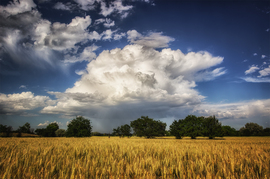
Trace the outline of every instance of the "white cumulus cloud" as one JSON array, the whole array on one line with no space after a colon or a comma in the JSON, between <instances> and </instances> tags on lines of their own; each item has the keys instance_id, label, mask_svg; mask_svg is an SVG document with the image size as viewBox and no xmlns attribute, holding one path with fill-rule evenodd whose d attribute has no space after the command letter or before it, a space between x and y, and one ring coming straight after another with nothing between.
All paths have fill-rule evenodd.
<instances>
[{"instance_id":1,"label":"white cumulus cloud","mask_svg":"<svg viewBox=\"0 0 270 179\"><path fill-rule=\"evenodd\" d=\"M81 75L81 79L76 82L72 88L67 89L64 93L56 92L48 92L52 95L55 95L57 99L57 104L44 107L41 113L58 114L62 114L66 116L82 115L89 116L96 121L96 125L105 124L103 125L108 126L105 120L113 120L115 124L120 124L120 121L140 117L137 115L150 115L163 117L175 110L191 109L195 106L201 103L204 98L194 88L196 85L196 81L207 80L211 80L225 73L223 68L210 69L224 61L222 57L213 57L210 53L204 52L183 54L180 50L163 49L161 52L136 44L127 46L122 49L117 48L110 51L105 50L94 60L89 63L85 71Z\"/></svg>"},{"instance_id":2,"label":"white cumulus cloud","mask_svg":"<svg viewBox=\"0 0 270 179\"><path fill-rule=\"evenodd\" d=\"M6 94L8 95L0 93L0 114L10 114L8 115L17 114L24 114L25 111L27 111L35 109L40 107L44 107L50 105L54 105L52 104L56 103L47 96L36 96L31 92L21 92L23 93Z\"/></svg>"},{"instance_id":3,"label":"white cumulus cloud","mask_svg":"<svg viewBox=\"0 0 270 179\"><path fill-rule=\"evenodd\" d=\"M85 18L81 17L77 17L73 18L71 22L67 24L56 22L52 24L48 21L45 20L38 24L35 30L35 38L34 38L36 47L37 46L45 46L55 50L59 50L60 51L68 49L75 48L75 44L89 38L90 34L87 31L87 27L91 24L91 20L90 16L86 16Z\"/></svg>"}]
</instances>

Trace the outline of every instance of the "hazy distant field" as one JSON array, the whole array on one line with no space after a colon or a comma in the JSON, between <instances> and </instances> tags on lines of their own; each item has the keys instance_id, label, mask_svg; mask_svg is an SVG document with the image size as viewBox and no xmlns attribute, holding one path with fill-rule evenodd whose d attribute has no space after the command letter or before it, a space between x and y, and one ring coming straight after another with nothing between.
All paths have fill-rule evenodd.
<instances>
[{"instance_id":1,"label":"hazy distant field","mask_svg":"<svg viewBox=\"0 0 270 179\"><path fill-rule=\"evenodd\" d=\"M194 140L187 138L180 140L172 138L147 139L141 138L129 138L107 137L93 137L89 138L0 138L0 178L35 178L39 179L44 178L136 178L156 178L157 175L161 178L262 178L270 178L270 137L229 137L224 140L209 140L205 138L201 138Z\"/></svg>"}]
</instances>

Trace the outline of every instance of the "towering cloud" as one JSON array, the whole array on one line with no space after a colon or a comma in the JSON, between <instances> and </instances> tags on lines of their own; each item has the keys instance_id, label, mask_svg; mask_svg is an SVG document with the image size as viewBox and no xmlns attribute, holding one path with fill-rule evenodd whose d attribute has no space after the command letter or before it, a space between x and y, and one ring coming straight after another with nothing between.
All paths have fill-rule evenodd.
<instances>
[{"instance_id":1,"label":"towering cloud","mask_svg":"<svg viewBox=\"0 0 270 179\"><path fill-rule=\"evenodd\" d=\"M113 121L114 125L120 124L122 120L129 120L144 115L158 116L160 118L173 113L172 111L191 110L204 99L194 88L196 85L196 81L213 79L217 76L225 73L224 69L218 68L210 71L211 67L218 65L223 61L223 57L213 57L207 52L190 53L184 54L179 50L164 49L160 52L148 47L136 44L127 46L122 49L117 48L110 51L104 51L94 60L89 63L80 80L75 83L74 87L67 89L65 93L51 92L58 100L57 104L43 108L42 113L59 114L63 114L68 116L81 115L88 116L95 119L95 124L106 126L104 119Z\"/></svg>"}]
</instances>

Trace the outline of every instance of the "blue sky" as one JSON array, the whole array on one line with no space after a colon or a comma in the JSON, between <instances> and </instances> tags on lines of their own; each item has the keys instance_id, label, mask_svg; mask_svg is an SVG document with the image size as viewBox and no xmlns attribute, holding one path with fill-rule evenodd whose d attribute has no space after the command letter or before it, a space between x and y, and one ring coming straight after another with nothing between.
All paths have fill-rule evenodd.
<instances>
[{"instance_id":1,"label":"blue sky","mask_svg":"<svg viewBox=\"0 0 270 179\"><path fill-rule=\"evenodd\" d=\"M30 122L33 128L44 127L54 121L58 122L61 128L66 128L67 123L77 115L82 115L91 120L94 131L107 132L120 125L128 123L143 115L162 120L169 126L174 119L181 119L190 114L201 116L215 115L224 125L229 125L238 129L248 122L255 122L265 127L270 127L270 6L269 1L167 1L145 0L119 1L91 0L56 1L48 0L23 0L19 1L0 1L0 124L12 125L15 129L26 122Z\"/></svg>"}]
</instances>

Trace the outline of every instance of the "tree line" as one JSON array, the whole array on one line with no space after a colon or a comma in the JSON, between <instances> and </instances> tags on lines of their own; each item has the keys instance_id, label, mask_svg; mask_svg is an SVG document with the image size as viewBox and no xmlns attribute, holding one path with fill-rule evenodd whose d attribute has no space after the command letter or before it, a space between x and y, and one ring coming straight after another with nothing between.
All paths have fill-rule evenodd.
<instances>
[{"instance_id":1,"label":"tree line","mask_svg":"<svg viewBox=\"0 0 270 179\"><path fill-rule=\"evenodd\" d=\"M119 127L113 130L113 135L121 137L134 135L140 137L152 138L160 136L175 136L176 139L180 139L184 137L191 137L191 139L196 139L196 137L201 136L207 137L210 139L214 139L215 137L232 136L270 136L270 128L264 128L256 123L248 123L238 131L230 126L222 126L221 122L214 116L204 117L198 117L194 115L189 115L184 119L174 120L172 124L169 127L169 131L166 131L166 123L160 122L162 121L157 121L152 119L147 116L143 116L134 121L131 121L130 126L126 124ZM133 130L133 134L131 134L131 127Z\"/></svg>"},{"instance_id":2,"label":"tree line","mask_svg":"<svg viewBox=\"0 0 270 179\"><path fill-rule=\"evenodd\" d=\"M47 128L39 128L35 130L31 128L30 124L28 123L24 124L23 126L19 126L19 128L18 129L14 131L12 130L12 126L8 126L0 124L0 132L2 136L7 137L11 137L13 133L17 133L16 137L21 137L21 134L24 133L32 134L36 134L43 137L89 137L91 136L92 126L90 125L91 121L81 116L78 116L70 122L67 126L67 130L61 129L60 129L58 124L55 122L50 124L45 127Z\"/></svg>"},{"instance_id":3,"label":"tree line","mask_svg":"<svg viewBox=\"0 0 270 179\"><path fill-rule=\"evenodd\" d=\"M270 128L264 128L256 123L246 123L239 131L229 126L222 126L221 122L214 116L204 117L198 117L194 115L189 115L184 119L174 120L170 126L168 132L166 129L167 124L159 120L155 120L146 116L142 116L136 120L130 122L131 125L125 124L113 129L112 135L111 133L104 134L97 132L92 132L91 121L81 116L78 116L70 122L67 126L67 130L60 129L58 124L56 122L49 124L46 128L32 129L29 123L24 124L23 126L19 126L17 130L13 131L11 126L8 126L0 124L0 132L1 136L9 137L12 136L12 133L17 133L16 137L21 137L22 133L36 134L40 136L47 137L89 137L94 135L97 136L105 136L103 135L111 136L128 137L135 136L148 138L152 138L162 136L175 136L176 139L181 139L184 137L191 137L191 139L196 139L196 137L201 136L208 137L210 140L216 137L231 136L270 136Z\"/></svg>"}]
</instances>

